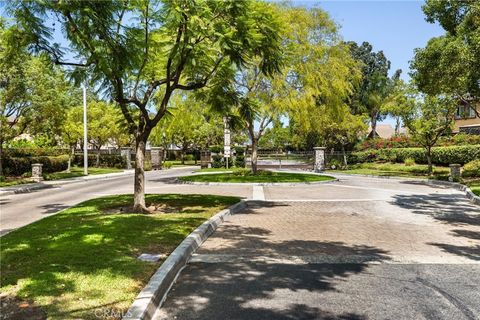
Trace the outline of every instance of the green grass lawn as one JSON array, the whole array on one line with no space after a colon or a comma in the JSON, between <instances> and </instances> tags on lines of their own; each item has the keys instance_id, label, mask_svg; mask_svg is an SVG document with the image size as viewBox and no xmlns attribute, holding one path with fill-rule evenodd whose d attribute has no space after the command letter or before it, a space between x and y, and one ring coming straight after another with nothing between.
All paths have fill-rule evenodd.
<instances>
[{"instance_id":1,"label":"green grass lawn","mask_svg":"<svg viewBox=\"0 0 480 320\"><path fill-rule=\"evenodd\" d=\"M363 163L349 166L349 170L335 170L330 172L357 174L375 175L382 176L392 176L424 178L428 178L428 165L421 165L405 166L404 164L392 163ZM449 172L449 167L434 167L434 177L442 179L448 178Z\"/></svg>"},{"instance_id":2,"label":"green grass lawn","mask_svg":"<svg viewBox=\"0 0 480 320\"><path fill-rule=\"evenodd\" d=\"M327 176L298 173L276 172L260 171L255 175L250 174L242 170L231 173L207 174L181 177L180 179L184 181L201 182L220 182L243 183L268 183L291 182L289 183L298 182L311 182L332 180L334 178Z\"/></svg>"},{"instance_id":3,"label":"green grass lawn","mask_svg":"<svg viewBox=\"0 0 480 320\"><path fill-rule=\"evenodd\" d=\"M197 170L194 172L213 172L230 171L237 171L244 170L244 168L241 168L233 167L231 168L227 168L229 169L223 168L206 168Z\"/></svg>"},{"instance_id":4,"label":"green grass lawn","mask_svg":"<svg viewBox=\"0 0 480 320\"><path fill-rule=\"evenodd\" d=\"M470 182L469 187L472 191L474 193L479 196L480 196L480 181L476 181L471 183Z\"/></svg>"},{"instance_id":5,"label":"green grass lawn","mask_svg":"<svg viewBox=\"0 0 480 320\"><path fill-rule=\"evenodd\" d=\"M238 202L240 198L204 195L167 195L147 195L147 205L161 206L163 212L149 215L139 214L120 213L118 208L132 203L132 195L111 196L90 200L59 213L12 232L2 237L1 256L2 271L0 292L4 296L20 298L22 302L38 306L48 315L48 319L101 319L102 310L125 311L161 263L140 262L136 257L142 253L169 254L194 229L218 211Z\"/></svg>"},{"instance_id":6,"label":"green grass lawn","mask_svg":"<svg viewBox=\"0 0 480 320\"><path fill-rule=\"evenodd\" d=\"M71 168L70 172L64 171L52 173L45 174L44 177L46 181L53 180L71 178L83 176L83 167L77 167L75 166ZM12 178L7 178L7 180L0 183L0 187L5 187L29 183L33 183L30 178L21 178L16 177ZM122 172L124 169L110 168L98 168L92 167L88 169L89 175L107 174L108 173Z\"/></svg>"},{"instance_id":7,"label":"green grass lawn","mask_svg":"<svg viewBox=\"0 0 480 320\"><path fill-rule=\"evenodd\" d=\"M69 173L65 171L46 174L45 175L45 180L54 180L70 178L83 176L83 167L72 167ZM122 172L123 170L124 169L110 168L103 168L89 167L88 170L89 175L107 174L109 173Z\"/></svg>"},{"instance_id":8,"label":"green grass lawn","mask_svg":"<svg viewBox=\"0 0 480 320\"><path fill-rule=\"evenodd\" d=\"M187 160L182 164L181 160L166 160L165 163L170 166L187 166L196 165L194 160ZM200 161L197 161L197 165L200 165Z\"/></svg>"}]
</instances>

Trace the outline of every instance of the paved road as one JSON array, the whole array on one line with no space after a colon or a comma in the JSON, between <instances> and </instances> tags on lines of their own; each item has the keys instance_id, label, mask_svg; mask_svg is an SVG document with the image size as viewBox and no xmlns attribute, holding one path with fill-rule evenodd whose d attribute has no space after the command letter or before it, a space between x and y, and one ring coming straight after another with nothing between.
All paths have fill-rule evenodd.
<instances>
[{"instance_id":1,"label":"paved road","mask_svg":"<svg viewBox=\"0 0 480 320\"><path fill-rule=\"evenodd\" d=\"M133 192L133 175L128 176L123 176L101 180L83 181L54 187L47 189L37 190L29 193L10 195L0 197L0 235L6 234L10 231L33 222L76 204L89 199L96 197L115 194L124 194ZM234 187L227 190L219 186L215 187L202 186L180 185L172 184L172 179L175 177L192 173L197 167L184 167L161 171L151 171L146 173L146 193L203 193L231 195L237 195L246 197L251 194L250 187Z\"/></svg>"},{"instance_id":2,"label":"paved road","mask_svg":"<svg viewBox=\"0 0 480 320\"><path fill-rule=\"evenodd\" d=\"M155 319L415 319L480 319L480 208L468 202L462 193L448 188L426 186L418 182L352 177L333 184L296 187L288 186L268 186L253 191L267 200L231 217L202 245L179 277L162 308L158 309Z\"/></svg>"}]
</instances>

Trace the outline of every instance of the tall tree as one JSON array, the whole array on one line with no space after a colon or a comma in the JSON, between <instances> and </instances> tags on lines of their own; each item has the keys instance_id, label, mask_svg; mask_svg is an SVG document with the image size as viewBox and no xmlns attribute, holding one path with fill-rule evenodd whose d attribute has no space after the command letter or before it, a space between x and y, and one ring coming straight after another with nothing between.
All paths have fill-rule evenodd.
<instances>
[{"instance_id":1,"label":"tall tree","mask_svg":"<svg viewBox=\"0 0 480 320\"><path fill-rule=\"evenodd\" d=\"M382 105L389 93L390 85L390 80L388 76L388 72L390 68L390 62L386 57L382 51L374 52L371 44L364 42L360 45L354 42L348 42L352 56L362 64L362 79L360 83L356 88L351 100L352 108L358 115L364 113L369 116L372 132L371 137L375 139L377 123L385 118L386 114L383 112Z\"/></svg>"},{"instance_id":2,"label":"tall tree","mask_svg":"<svg viewBox=\"0 0 480 320\"><path fill-rule=\"evenodd\" d=\"M426 16L426 20L431 23L438 23L447 31L444 35L430 39L425 48L415 49L415 56L411 64L412 71L411 75L415 83L422 92L433 95L441 94L446 95L452 95L465 104L469 104L473 107L476 103L480 103L480 1L434 0L427 0L422 8ZM479 111L473 108L479 117Z\"/></svg>"},{"instance_id":3,"label":"tall tree","mask_svg":"<svg viewBox=\"0 0 480 320\"><path fill-rule=\"evenodd\" d=\"M12 2L11 9L17 19L29 34L28 38L35 49L48 53L56 63L73 67L73 76L84 79L87 73L91 75L91 81L101 84L119 105L136 140L136 160L134 180L134 211L147 212L144 193L144 162L146 142L152 130L167 112L170 98L175 90L197 90L209 84L220 85L229 77L232 64L242 68L255 57L260 57L262 72L268 74L278 69L277 58L281 53L279 49L280 41L278 34L281 27L271 5L253 0L205 1L150 0L128 1L82 1L72 2L34 0ZM80 57L80 61L66 61L64 52L52 41L52 31L44 22L47 16L57 18L65 37L70 43L69 50L72 56ZM139 110L138 118L133 117L129 105Z\"/></svg>"}]
</instances>

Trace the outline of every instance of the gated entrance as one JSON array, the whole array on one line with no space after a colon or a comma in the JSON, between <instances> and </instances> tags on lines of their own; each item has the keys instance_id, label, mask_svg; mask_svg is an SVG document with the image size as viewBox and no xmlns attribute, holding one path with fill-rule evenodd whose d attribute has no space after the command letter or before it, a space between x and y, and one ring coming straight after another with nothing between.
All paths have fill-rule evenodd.
<instances>
[{"instance_id":1,"label":"gated entrance","mask_svg":"<svg viewBox=\"0 0 480 320\"><path fill-rule=\"evenodd\" d=\"M257 165L258 169L294 169L307 170L309 171L313 169L314 161L314 151L289 151L281 152L270 150L258 150L258 156ZM247 166L251 167L251 150L247 154Z\"/></svg>"}]
</instances>

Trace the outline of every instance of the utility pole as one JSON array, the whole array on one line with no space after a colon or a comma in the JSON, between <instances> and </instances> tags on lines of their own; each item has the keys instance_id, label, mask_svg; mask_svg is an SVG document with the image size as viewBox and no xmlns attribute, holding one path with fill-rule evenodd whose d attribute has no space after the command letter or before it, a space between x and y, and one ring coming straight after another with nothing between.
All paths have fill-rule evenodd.
<instances>
[{"instance_id":1,"label":"utility pole","mask_svg":"<svg viewBox=\"0 0 480 320\"><path fill-rule=\"evenodd\" d=\"M84 135L84 175L88 175L88 156L87 127L87 99L86 88L86 84L84 84L83 87L83 115Z\"/></svg>"}]
</instances>

